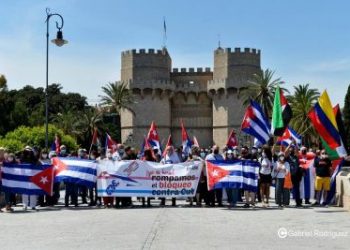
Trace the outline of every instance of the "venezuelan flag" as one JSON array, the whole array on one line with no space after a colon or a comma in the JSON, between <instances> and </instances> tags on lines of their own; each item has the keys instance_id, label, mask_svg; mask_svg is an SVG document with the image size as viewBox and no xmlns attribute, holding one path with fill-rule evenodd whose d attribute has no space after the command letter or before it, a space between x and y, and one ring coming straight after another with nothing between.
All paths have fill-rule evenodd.
<instances>
[{"instance_id":1,"label":"venezuelan flag","mask_svg":"<svg viewBox=\"0 0 350 250\"><path fill-rule=\"evenodd\" d=\"M328 95L325 90L320 97L318 101L309 113L308 115L316 130L324 141L328 145L330 149L336 150L339 156L339 157L343 157L347 155L341 136L339 132L338 126L334 112Z\"/></svg>"}]
</instances>

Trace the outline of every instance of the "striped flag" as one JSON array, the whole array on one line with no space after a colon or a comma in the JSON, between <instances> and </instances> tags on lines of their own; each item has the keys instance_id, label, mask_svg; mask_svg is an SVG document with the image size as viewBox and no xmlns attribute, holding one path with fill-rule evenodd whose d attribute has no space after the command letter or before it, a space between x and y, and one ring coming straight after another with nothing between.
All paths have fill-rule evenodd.
<instances>
[{"instance_id":1,"label":"striped flag","mask_svg":"<svg viewBox=\"0 0 350 250\"><path fill-rule=\"evenodd\" d=\"M285 146L289 146L292 142L293 140L295 141L297 145L296 146L300 147L302 140L301 142L302 137L294 130L290 127L287 127L285 131L282 136L278 138L277 143L277 144Z\"/></svg>"},{"instance_id":2,"label":"striped flag","mask_svg":"<svg viewBox=\"0 0 350 250\"><path fill-rule=\"evenodd\" d=\"M183 121L181 119L181 125L182 131L181 136L182 134L182 146L183 152L187 157L190 154L192 145L193 145L193 142L191 141L186 129L185 129Z\"/></svg>"},{"instance_id":3,"label":"striped flag","mask_svg":"<svg viewBox=\"0 0 350 250\"><path fill-rule=\"evenodd\" d=\"M207 170L208 190L227 188L238 188L254 192L258 192L258 179L260 163L256 161L246 160L234 160L229 162L225 161L206 161Z\"/></svg>"},{"instance_id":4,"label":"striped flag","mask_svg":"<svg viewBox=\"0 0 350 250\"><path fill-rule=\"evenodd\" d=\"M258 140L263 144L267 143L270 137L270 125L265 115L262 110L262 109L258 103L252 100L251 99L250 104L247 108L243 121L241 125L241 130L246 133L254 137Z\"/></svg>"},{"instance_id":5,"label":"striped flag","mask_svg":"<svg viewBox=\"0 0 350 250\"><path fill-rule=\"evenodd\" d=\"M44 195L52 193L53 173L53 169L50 165L46 164L42 165L28 164L20 164L4 163L2 170L2 186L3 190L7 192L19 194L36 195Z\"/></svg>"},{"instance_id":6,"label":"striped flag","mask_svg":"<svg viewBox=\"0 0 350 250\"><path fill-rule=\"evenodd\" d=\"M339 157L346 157L347 153L342 140L335 115L328 95L325 90L320 97L318 101L311 110L308 115L315 129L321 137L329 147L330 149L335 150Z\"/></svg>"},{"instance_id":7,"label":"striped flag","mask_svg":"<svg viewBox=\"0 0 350 250\"><path fill-rule=\"evenodd\" d=\"M75 158L62 158L55 157L53 160L53 164L55 168L55 182L66 182L78 184L91 187L95 185L96 181L96 173L97 163L94 161Z\"/></svg>"},{"instance_id":8,"label":"striped flag","mask_svg":"<svg viewBox=\"0 0 350 250\"><path fill-rule=\"evenodd\" d=\"M291 108L286 99L282 91L278 85L275 94L272 117L271 132L271 133L276 136L282 136L290 121L292 117L292 112Z\"/></svg>"}]
</instances>

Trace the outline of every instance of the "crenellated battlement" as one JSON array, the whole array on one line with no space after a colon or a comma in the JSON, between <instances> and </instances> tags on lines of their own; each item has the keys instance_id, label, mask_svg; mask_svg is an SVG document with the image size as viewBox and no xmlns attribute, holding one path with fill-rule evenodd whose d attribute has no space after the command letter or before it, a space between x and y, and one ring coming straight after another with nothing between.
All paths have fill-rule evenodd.
<instances>
[{"instance_id":1,"label":"crenellated battlement","mask_svg":"<svg viewBox=\"0 0 350 250\"><path fill-rule=\"evenodd\" d=\"M142 49L144 48L136 50L137 49L127 50L122 52L122 56L131 55L167 55L168 53L166 49L161 49L163 50L157 49Z\"/></svg>"},{"instance_id":2,"label":"crenellated battlement","mask_svg":"<svg viewBox=\"0 0 350 250\"><path fill-rule=\"evenodd\" d=\"M212 73L212 71L210 67L207 67L203 68L199 67L197 68L174 68L172 69L172 73Z\"/></svg>"},{"instance_id":3,"label":"crenellated battlement","mask_svg":"<svg viewBox=\"0 0 350 250\"><path fill-rule=\"evenodd\" d=\"M223 54L240 55L260 55L261 53L261 51L257 49L253 48L234 48L233 50L230 48L219 48L215 50L216 55L217 54Z\"/></svg>"}]
</instances>

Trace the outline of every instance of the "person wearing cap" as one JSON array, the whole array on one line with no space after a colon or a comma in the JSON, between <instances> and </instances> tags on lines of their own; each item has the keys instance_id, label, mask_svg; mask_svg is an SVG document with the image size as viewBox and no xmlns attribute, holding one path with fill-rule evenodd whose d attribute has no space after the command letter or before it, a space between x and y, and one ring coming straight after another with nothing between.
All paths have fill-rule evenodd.
<instances>
[{"instance_id":1,"label":"person wearing cap","mask_svg":"<svg viewBox=\"0 0 350 250\"><path fill-rule=\"evenodd\" d=\"M67 147L65 145L61 145L60 148L59 157L67 157L68 156Z\"/></svg>"},{"instance_id":2,"label":"person wearing cap","mask_svg":"<svg viewBox=\"0 0 350 250\"><path fill-rule=\"evenodd\" d=\"M215 197L217 201L219 207L222 207L222 189L214 189L216 190L212 190L208 191L209 200L210 206L215 206ZM224 159L220 153L219 152L219 146L215 145L212 148L212 153L211 153L207 155L205 160L208 161L223 161Z\"/></svg>"},{"instance_id":3,"label":"person wearing cap","mask_svg":"<svg viewBox=\"0 0 350 250\"><path fill-rule=\"evenodd\" d=\"M286 160L286 158L284 152L279 152L278 155L278 160L273 163L273 166L272 177L277 179L276 180L275 195L277 206L278 204L279 208L283 208L284 204L283 196L284 192L284 183L286 175L290 172L290 168L289 164Z\"/></svg>"}]
</instances>

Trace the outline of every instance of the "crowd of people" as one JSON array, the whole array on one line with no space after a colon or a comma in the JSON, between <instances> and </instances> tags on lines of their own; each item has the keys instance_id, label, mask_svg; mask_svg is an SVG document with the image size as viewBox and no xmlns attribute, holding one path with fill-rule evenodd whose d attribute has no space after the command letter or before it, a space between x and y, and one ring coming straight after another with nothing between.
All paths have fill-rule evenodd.
<instances>
[{"instance_id":1,"label":"crowd of people","mask_svg":"<svg viewBox=\"0 0 350 250\"><path fill-rule=\"evenodd\" d=\"M320 206L327 206L327 194L330 189L330 178L332 174L332 164L325 150L309 150L305 147L298 148L294 143L284 149L275 146L271 147L266 145L259 147L248 148L247 146L230 148L224 147L222 150L216 145L209 149L192 146L191 153L186 157L181 148L167 147L163 155L159 154L159 148L147 149L141 153L129 146L118 144L115 151L108 149L104 152L92 150L90 154L84 148L70 153L65 145L61 145L58 153L54 151L41 150L37 147L26 146L22 151L15 153L0 147L0 169L5 162L14 163L31 163L40 169L42 164L51 163L52 157L75 157L81 159L88 159L100 161L115 161L141 159L146 161L159 162L163 164L190 161L199 161L203 164L202 173L198 185L196 196L187 199L190 206L207 206L212 207L217 206L221 207L225 205L223 200L227 200L227 206L235 207L241 204L245 208L254 207L259 203L264 207L270 207L270 187L275 185L275 201L279 208L290 205L291 192L297 208L310 203L310 198L314 198L315 202L311 205ZM78 206L79 195L81 203L90 206L103 206L107 208L133 207L133 197L98 197L96 187L90 188L67 182L54 184L52 196L21 195L21 202L18 195L4 191L5 207L0 210L4 212L12 212L17 203L22 203L23 210L32 209L36 211L36 207L55 206L59 204L60 195L64 188L64 206ZM258 182L258 192L233 188L208 190L205 160L220 160L229 162L236 159L256 161L260 163ZM300 190L300 183L309 170L300 166L310 154L314 156L315 182L311 184L315 189L315 197L301 197ZM150 203L152 198L136 198L146 207L157 202ZM164 207L167 198L159 198L159 205ZM176 206L176 198L171 199L172 206ZM1 190L1 175L0 177L0 192ZM224 195L228 199L223 199Z\"/></svg>"}]
</instances>

